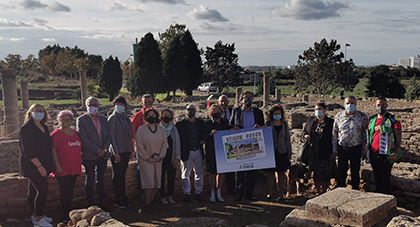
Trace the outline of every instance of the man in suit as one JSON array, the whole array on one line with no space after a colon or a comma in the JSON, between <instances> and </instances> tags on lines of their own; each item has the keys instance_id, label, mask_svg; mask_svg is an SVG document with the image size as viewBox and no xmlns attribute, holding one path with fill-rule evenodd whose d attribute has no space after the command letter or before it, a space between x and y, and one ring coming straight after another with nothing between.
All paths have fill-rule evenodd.
<instances>
[{"instance_id":1,"label":"man in suit","mask_svg":"<svg viewBox=\"0 0 420 227\"><path fill-rule=\"evenodd\" d=\"M93 96L86 99L87 113L77 118L76 123L76 128L79 134L79 136L82 142L82 163L85 167L86 177L85 183L87 198L89 205L90 206L94 204L94 185L97 180L97 189L99 196L100 206L105 210L112 211L113 207L105 201L106 196L105 189L105 172L109 155L108 149L110 145L109 124L106 117L98 113L99 107L99 100Z\"/></svg>"},{"instance_id":2,"label":"man in suit","mask_svg":"<svg viewBox=\"0 0 420 227\"><path fill-rule=\"evenodd\" d=\"M264 120L263 113L260 109L252 107L253 95L250 91L244 91L241 96L241 100L242 106L238 107L234 109L230 121L230 127L236 130L254 128L258 128L264 125ZM249 171L245 171L237 172L237 196L235 200L239 201L245 196L246 199L252 200L256 200L256 197L253 196L255 185L256 170ZM246 182L244 181L246 177Z\"/></svg>"},{"instance_id":3,"label":"man in suit","mask_svg":"<svg viewBox=\"0 0 420 227\"><path fill-rule=\"evenodd\" d=\"M187 105L186 112L187 118L182 119L175 124L179 133L181 145L181 170L182 186L184 193L184 202L190 202L191 189L191 185L190 180L191 170L194 170L195 175L194 179L195 179L194 185L195 189L195 199L200 202L204 200L201 195L203 188L203 164L204 152L203 147L204 141L200 139L203 129L203 125L204 121L200 119L196 118L196 108L193 104Z\"/></svg>"},{"instance_id":4,"label":"man in suit","mask_svg":"<svg viewBox=\"0 0 420 227\"><path fill-rule=\"evenodd\" d=\"M229 107L229 100L227 96L223 94L224 95L219 96L218 103L223 109L224 111L223 115L221 117L230 121L232 114L232 107ZM225 173L225 182L228 190L228 194L235 194L235 172L231 172L229 173Z\"/></svg>"}]
</instances>

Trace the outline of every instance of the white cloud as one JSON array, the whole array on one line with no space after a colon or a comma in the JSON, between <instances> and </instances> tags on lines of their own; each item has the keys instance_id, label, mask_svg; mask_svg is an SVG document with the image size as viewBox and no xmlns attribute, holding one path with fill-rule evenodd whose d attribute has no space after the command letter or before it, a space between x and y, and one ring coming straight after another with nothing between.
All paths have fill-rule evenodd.
<instances>
[{"instance_id":1,"label":"white cloud","mask_svg":"<svg viewBox=\"0 0 420 227\"><path fill-rule=\"evenodd\" d=\"M212 9L207 6L203 5L200 5L198 8L194 7L194 10L186 14L189 16L194 19L199 20L207 20L213 22L228 21L228 19L222 16L222 14L216 10Z\"/></svg>"},{"instance_id":2,"label":"white cloud","mask_svg":"<svg viewBox=\"0 0 420 227\"><path fill-rule=\"evenodd\" d=\"M57 41L53 38L44 38L40 40L43 40L41 41L48 42L53 42Z\"/></svg>"},{"instance_id":3,"label":"white cloud","mask_svg":"<svg viewBox=\"0 0 420 227\"><path fill-rule=\"evenodd\" d=\"M161 3L174 5L177 4L186 4L185 0L139 0L139 1L144 3L151 2Z\"/></svg>"},{"instance_id":4,"label":"white cloud","mask_svg":"<svg viewBox=\"0 0 420 227\"><path fill-rule=\"evenodd\" d=\"M34 17L33 19L35 23L42 26L47 24L48 21L46 20Z\"/></svg>"},{"instance_id":5,"label":"white cloud","mask_svg":"<svg viewBox=\"0 0 420 227\"><path fill-rule=\"evenodd\" d=\"M13 41L22 41L26 39L23 37L19 38L11 38L8 40Z\"/></svg>"},{"instance_id":6,"label":"white cloud","mask_svg":"<svg viewBox=\"0 0 420 227\"><path fill-rule=\"evenodd\" d=\"M24 0L19 4L23 9L28 10L47 9L54 12L70 12L71 10L71 8L56 1L52 4L50 5L40 2L42 1L36 0ZM5 8L14 8L14 6L10 5L5 5Z\"/></svg>"},{"instance_id":7,"label":"white cloud","mask_svg":"<svg viewBox=\"0 0 420 227\"><path fill-rule=\"evenodd\" d=\"M112 2L108 4L99 5L101 6L99 7L107 11L145 11L145 7L144 6L140 6L130 5L123 3L118 0L116 2Z\"/></svg>"},{"instance_id":8,"label":"white cloud","mask_svg":"<svg viewBox=\"0 0 420 227\"><path fill-rule=\"evenodd\" d=\"M0 27L29 27L33 27L33 24L31 22L27 22L19 20L16 20L12 21L7 19L0 18Z\"/></svg>"},{"instance_id":9,"label":"white cloud","mask_svg":"<svg viewBox=\"0 0 420 227\"><path fill-rule=\"evenodd\" d=\"M116 39L125 38L125 36L121 34L95 34L93 35L87 35L83 36L83 38L92 39Z\"/></svg>"},{"instance_id":10,"label":"white cloud","mask_svg":"<svg viewBox=\"0 0 420 227\"><path fill-rule=\"evenodd\" d=\"M175 14L173 15L168 15L170 14L166 15L162 17L158 17L157 20L157 21L167 23L172 24L176 23L179 18L179 16Z\"/></svg>"},{"instance_id":11,"label":"white cloud","mask_svg":"<svg viewBox=\"0 0 420 227\"><path fill-rule=\"evenodd\" d=\"M349 8L349 4L347 2L343 1L330 0L326 1L320 0L291 0L291 2L287 3L283 6L275 9L273 12L274 15L282 17L290 17L301 20L318 20L333 17L341 17L340 11L344 9Z\"/></svg>"},{"instance_id":12,"label":"white cloud","mask_svg":"<svg viewBox=\"0 0 420 227\"><path fill-rule=\"evenodd\" d=\"M55 2L54 5L50 6L49 5L50 10L51 10L55 12L70 12L71 10L71 8L67 6L57 2Z\"/></svg>"}]
</instances>

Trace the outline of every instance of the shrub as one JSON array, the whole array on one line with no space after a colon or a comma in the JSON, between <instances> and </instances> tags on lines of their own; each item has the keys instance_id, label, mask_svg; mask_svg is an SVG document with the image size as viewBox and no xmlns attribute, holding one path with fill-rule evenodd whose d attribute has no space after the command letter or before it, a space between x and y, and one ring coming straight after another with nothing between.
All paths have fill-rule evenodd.
<instances>
[{"instance_id":1,"label":"shrub","mask_svg":"<svg viewBox=\"0 0 420 227\"><path fill-rule=\"evenodd\" d=\"M77 88L73 93L73 99L78 100L80 101L81 99L81 88Z\"/></svg>"}]
</instances>

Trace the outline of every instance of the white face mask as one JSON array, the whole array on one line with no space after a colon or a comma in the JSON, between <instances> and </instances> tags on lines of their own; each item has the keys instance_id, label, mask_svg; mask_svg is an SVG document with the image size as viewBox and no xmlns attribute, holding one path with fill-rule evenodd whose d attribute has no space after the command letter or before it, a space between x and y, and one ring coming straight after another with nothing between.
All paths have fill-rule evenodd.
<instances>
[{"instance_id":1,"label":"white face mask","mask_svg":"<svg viewBox=\"0 0 420 227\"><path fill-rule=\"evenodd\" d=\"M96 107L92 106L88 108L88 113L94 115L98 113L98 107Z\"/></svg>"},{"instance_id":2,"label":"white face mask","mask_svg":"<svg viewBox=\"0 0 420 227\"><path fill-rule=\"evenodd\" d=\"M37 121L41 121L44 117L46 115L42 112L32 112L32 118Z\"/></svg>"},{"instance_id":3,"label":"white face mask","mask_svg":"<svg viewBox=\"0 0 420 227\"><path fill-rule=\"evenodd\" d=\"M120 113L124 112L125 108L126 107L119 105L117 105L116 104L115 109L117 113Z\"/></svg>"}]
</instances>

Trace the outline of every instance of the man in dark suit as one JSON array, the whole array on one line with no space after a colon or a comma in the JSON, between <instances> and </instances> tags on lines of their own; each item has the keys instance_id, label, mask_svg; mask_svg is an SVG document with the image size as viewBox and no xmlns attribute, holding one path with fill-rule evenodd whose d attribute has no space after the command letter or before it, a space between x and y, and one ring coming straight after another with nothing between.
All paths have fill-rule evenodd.
<instances>
[{"instance_id":1,"label":"man in dark suit","mask_svg":"<svg viewBox=\"0 0 420 227\"><path fill-rule=\"evenodd\" d=\"M244 91L241 96L241 100L242 106L238 107L234 109L230 121L230 127L236 130L254 128L258 128L264 125L264 120L263 113L260 109L252 107L253 95L250 91ZM238 201L242 199L245 194L245 198L251 200L256 200L256 197L253 196L255 185L256 170L252 170L250 171L245 171L237 172L237 196L235 200ZM245 179L245 174L246 176L246 182Z\"/></svg>"},{"instance_id":2,"label":"man in dark suit","mask_svg":"<svg viewBox=\"0 0 420 227\"><path fill-rule=\"evenodd\" d=\"M99 105L99 100L93 96L86 99L87 113L77 118L76 123L76 128L82 143L82 163L85 168L86 178L85 183L87 198L89 205L94 205L94 185L97 180L97 189L99 196L100 206L105 210L111 211L114 208L105 201L106 194L105 191L105 172L109 155L108 149L110 145L109 124L106 117L98 113ZM95 177L95 171L96 173L96 180Z\"/></svg>"},{"instance_id":3,"label":"man in dark suit","mask_svg":"<svg viewBox=\"0 0 420 227\"><path fill-rule=\"evenodd\" d=\"M203 120L196 118L196 107L192 104L187 106L186 112L187 118L185 118L176 123L176 126L180 136L181 148L181 171L182 185L184 193L184 202L190 202L191 189L191 185L190 180L191 170L194 170L195 175L194 179L195 195L196 200L200 202L204 200L201 195L203 188L203 162L204 154L203 145L204 141L201 140L201 136L203 128Z\"/></svg>"}]
</instances>

